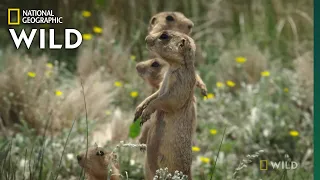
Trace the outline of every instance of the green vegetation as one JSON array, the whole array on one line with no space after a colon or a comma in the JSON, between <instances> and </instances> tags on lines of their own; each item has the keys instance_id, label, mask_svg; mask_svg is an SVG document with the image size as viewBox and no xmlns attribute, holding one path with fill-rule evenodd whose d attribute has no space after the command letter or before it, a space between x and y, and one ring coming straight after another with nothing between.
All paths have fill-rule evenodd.
<instances>
[{"instance_id":1,"label":"green vegetation","mask_svg":"<svg viewBox=\"0 0 320 180\"><path fill-rule=\"evenodd\" d=\"M179 11L191 18L195 25L192 35L201 54L196 63L196 67L209 90L208 98L200 97L200 92L196 89L198 122L192 170L194 179L215 179L219 180L234 179L248 180L255 179L275 179L306 180L313 179L313 19L313 1L309 0L213 0L156 1L96 0L83 4L79 1L52 5L59 15L64 16L64 25L78 29L83 33L84 41L79 49L72 51L39 51L36 42L30 50L12 50L8 29L0 29L2 36L0 45L0 179L75 179L84 178L82 170L77 163L76 156L79 152L86 149L88 132L89 146L97 142L108 150L117 150L123 179L143 179L144 155L138 148L124 147L122 143L136 143L136 136L140 130L137 124L131 125L135 108L151 91L135 71L135 63L149 58L144 39L147 33L147 26L150 16L161 11ZM279 161L296 162L300 165L295 170L273 169L269 161ZM260 170L260 160L269 160L268 171ZM157 173L160 180L168 172L164 169ZM177 172L176 177L183 179L182 175ZM43 9L52 9L44 5ZM16 28L31 28L20 26Z\"/></svg>"}]
</instances>

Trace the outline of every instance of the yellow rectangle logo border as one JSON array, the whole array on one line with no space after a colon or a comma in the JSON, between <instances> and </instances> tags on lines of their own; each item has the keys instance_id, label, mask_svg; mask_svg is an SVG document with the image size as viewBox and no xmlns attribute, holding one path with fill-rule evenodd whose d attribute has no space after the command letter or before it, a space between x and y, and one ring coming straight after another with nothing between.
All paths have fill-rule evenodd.
<instances>
[{"instance_id":1,"label":"yellow rectangle logo border","mask_svg":"<svg viewBox=\"0 0 320 180\"><path fill-rule=\"evenodd\" d=\"M8 8L8 25L19 25L20 23L20 8ZM10 13L10 12L14 12L15 10L17 13L17 22L11 22Z\"/></svg>"},{"instance_id":2,"label":"yellow rectangle logo border","mask_svg":"<svg viewBox=\"0 0 320 180\"><path fill-rule=\"evenodd\" d=\"M260 170L268 170L268 160L260 160ZM263 163L265 163L265 168L262 167Z\"/></svg>"}]
</instances>

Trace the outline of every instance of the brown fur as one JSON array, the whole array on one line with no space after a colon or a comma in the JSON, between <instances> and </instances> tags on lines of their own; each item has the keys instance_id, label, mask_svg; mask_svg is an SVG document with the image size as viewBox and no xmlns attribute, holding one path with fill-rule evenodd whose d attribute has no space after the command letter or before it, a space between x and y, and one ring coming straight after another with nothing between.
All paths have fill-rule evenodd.
<instances>
[{"instance_id":1,"label":"brown fur","mask_svg":"<svg viewBox=\"0 0 320 180\"><path fill-rule=\"evenodd\" d=\"M147 142L147 163L146 174L148 179L155 174L156 169L168 167L170 174L177 170L181 171L191 179L191 166L192 158L191 145L193 130L195 125L195 121L194 90L196 83L196 77L194 65L195 53L196 48L193 40L185 34L173 31L163 31L146 36L146 40L148 48L157 54L169 64L169 69L166 74L159 90L144 100L137 108L136 113L136 117L142 116L142 123L147 121L151 115L156 116L155 125L151 126ZM164 36L169 38L159 38Z\"/></svg>"},{"instance_id":2,"label":"brown fur","mask_svg":"<svg viewBox=\"0 0 320 180\"><path fill-rule=\"evenodd\" d=\"M175 12L167 11L165 12L161 12L155 15L150 19L148 27L148 34L150 34L164 30L171 30L180 32L185 34L190 35L194 26L194 23L182 13L178 12ZM202 54L200 47L196 47L196 59L195 64L199 63L203 63L205 60ZM168 16L172 17L171 21L170 18L168 21ZM151 55L149 56L152 58L155 56Z\"/></svg>"},{"instance_id":3,"label":"brown fur","mask_svg":"<svg viewBox=\"0 0 320 180\"><path fill-rule=\"evenodd\" d=\"M108 152L103 149L103 148L96 146L97 147L92 147L88 149L87 156L87 160L86 157L86 151L82 152L81 154L77 155L78 162L80 166L84 169L88 176L88 180L103 180L108 179L109 176L111 180L121 180L120 175L119 166L117 162L116 163L117 155L112 152ZM110 175L109 172L110 167L112 171Z\"/></svg>"},{"instance_id":4,"label":"brown fur","mask_svg":"<svg viewBox=\"0 0 320 180\"><path fill-rule=\"evenodd\" d=\"M172 30L187 34L190 34L194 25L192 21L186 17L182 13L178 12L160 12L152 17L149 22L148 31L149 35L150 34L164 30Z\"/></svg>"},{"instance_id":5,"label":"brown fur","mask_svg":"<svg viewBox=\"0 0 320 180\"><path fill-rule=\"evenodd\" d=\"M136 69L140 77L142 77L152 88L153 86L153 93L157 90L158 90L161 85L161 83L163 80L165 73L169 69L169 65L164 60L157 58L153 58L155 59L151 59L141 62L140 62L136 65ZM146 144L147 140L148 132L153 123L154 119L154 117L151 117L150 120L145 123L142 128L141 133L138 139L139 143L142 144ZM201 81L201 82L197 81L196 86L201 89L201 87L205 86L201 80L201 77L200 79L196 79ZM195 131L195 126L193 131L194 133ZM202 82L203 85L200 85L201 83ZM196 104L195 102L195 106L196 108Z\"/></svg>"},{"instance_id":6,"label":"brown fur","mask_svg":"<svg viewBox=\"0 0 320 180\"><path fill-rule=\"evenodd\" d=\"M193 22L189 19L183 14L179 12L173 12L167 11L169 12L161 12L155 15L150 19L148 27L148 33L151 34L164 30L171 30L180 32L189 35L191 34L193 26L194 26ZM197 85L201 90L202 95L205 96L207 95L207 90L206 86L201 77L197 74L196 75ZM155 56L153 53L151 56L153 59ZM199 59L200 55L198 55L196 59ZM172 19L168 20L169 15ZM161 59L159 58L155 58L159 60ZM160 64L163 64L167 62L164 62ZM157 89L160 87L156 88Z\"/></svg>"}]
</instances>

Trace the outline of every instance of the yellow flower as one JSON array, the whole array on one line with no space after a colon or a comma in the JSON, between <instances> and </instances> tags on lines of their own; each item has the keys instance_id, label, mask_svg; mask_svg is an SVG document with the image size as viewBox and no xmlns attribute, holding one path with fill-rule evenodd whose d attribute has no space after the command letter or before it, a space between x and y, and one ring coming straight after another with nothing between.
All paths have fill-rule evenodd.
<instances>
[{"instance_id":1,"label":"yellow flower","mask_svg":"<svg viewBox=\"0 0 320 180\"><path fill-rule=\"evenodd\" d=\"M196 146L192 146L192 151L195 152L199 152L200 150L200 148Z\"/></svg>"},{"instance_id":2,"label":"yellow flower","mask_svg":"<svg viewBox=\"0 0 320 180\"><path fill-rule=\"evenodd\" d=\"M289 132L290 136L297 137L295 136L299 136L299 132L294 130L292 130Z\"/></svg>"},{"instance_id":3,"label":"yellow flower","mask_svg":"<svg viewBox=\"0 0 320 180\"><path fill-rule=\"evenodd\" d=\"M229 80L225 83L230 87L234 87L236 85L233 81Z\"/></svg>"},{"instance_id":4,"label":"yellow flower","mask_svg":"<svg viewBox=\"0 0 320 180\"><path fill-rule=\"evenodd\" d=\"M283 91L287 93L288 91L289 93L289 89L288 88L284 88Z\"/></svg>"},{"instance_id":5,"label":"yellow flower","mask_svg":"<svg viewBox=\"0 0 320 180\"><path fill-rule=\"evenodd\" d=\"M114 86L118 87L122 87L122 83L120 81L116 81L115 83L114 81Z\"/></svg>"},{"instance_id":6,"label":"yellow flower","mask_svg":"<svg viewBox=\"0 0 320 180\"><path fill-rule=\"evenodd\" d=\"M52 73L52 72L53 71L49 70L45 72L45 76L48 78L51 77Z\"/></svg>"},{"instance_id":7,"label":"yellow flower","mask_svg":"<svg viewBox=\"0 0 320 180\"><path fill-rule=\"evenodd\" d=\"M130 58L133 62L134 61L136 60L136 56L132 55L131 54Z\"/></svg>"},{"instance_id":8,"label":"yellow flower","mask_svg":"<svg viewBox=\"0 0 320 180\"><path fill-rule=\"evenodd\" d=\"M235 60L237 63L241 64L246 62L248 60L244 57L239 56L241 57L236 57Z\"/></svg>"},{"instance_id":9,"label":"yellow flower","mask_svg":"<svg viewBox=\"0 0 320 180\"><path fill-rule=\"evenodd\" d=\"M93 29L94 32L98 34L102 33L102 28L97 26L94 26Z\"/></svg>"},{"instance_id":10,"label":"yellow flower","mask_svg":"<svg viewBox=\"0 0 320 180\"><path fill-rule=\"evenodd\" d=\"M106 116L111 115L111 111L107 110L106 109L105 114L108 115Z\"/></svg>"},{"instance_id":11,"label":"yellow flower","mask_svg":"<svg viewBox=\"0 0 320 180\"><path fill-rule=\"evenodd\" d=\"M220 82L217 82L216 85L219 89L220 88L224 87L224 83Z\"/></svg>"},{"instance_id":12,"label":"yellow flower","mask_svg":"<svg viewBox=\"0 0 320 180\"><path fill-rule=\"evenodd\" d=\"M201 162L204 163L209 163L210 162L210 158L204 157L201 156L200 159Z\"/></svg>"},{"instance_id":13,"label":"yellow flower","mask_svg":"<svg viewBox=\"0 0 320 180\"><path fill-rule=\"evenodd\" d=\"M203 98L204 100L211 99L215 97L213 93L208 93L206 97L205 95Z\"/></svg>"},{"instance_id":14,"label":"yellow flower","mask_svg":"<svg viewBox=\"0 0 320 180\"><path fill-rule=\"evenodd\" d=\"M215 129L211 129L210 132L210 134L214 135L217 134L217 130Z\"/></svg>"},{"instance_id":15,"label":"yellow flower","mask_svg":"<svg viewBox=\"0 0 320 180\"><path fill-rule=\"evenodd\" d=\"M46 66L47 68L52 69L53 68L53 64L51 63L47 63Z\"/></svg>"},{"instance_id":16,"label":"yellow flower","mask_svg":"<svg viewBox=\"0 0 320 180\"><path fill-rule=\"evenodd\" d=\"M266 77L270 76L270 72L268 71L263 71L262 73L261 71L261 76Z\"/></svg>"},{"instance_id":17,"label":"yellow flower","mask_svg":"<svg viewBox=\"0 0 320 180\"><path fill-rule=\"evenodd\" d=\"M85 17L90 17L91 16L91 12L89 11L82 11L82 16Z\"/></svg>"},{"instance_id":18,"label":"yellow flower","mask_svg":"<svg viewBox=\"0 0 320 180\"><path fill-rule=\"evenodd\" d=\"M58 97L63 95L63 92L59 90L56 90L55 93L56 96Z\"/></svg>"},{"instance_id":19,"label":"yellow flower","mask_svg":"<svg viewBox=\"0 0 320 180\"><path fill-rule=\"evenodd\" d=\"M91 40L92 39L92 35L90 34L84 34L82 35L84 40Z\"/></svg>"},{"instance_id":20,"label":"yellow flower","mask_svg":"<svg viewBox=\"0 0 320 180\"><path fill-rule=\"evenodd\" d=\"M138 96L138 92L136 91L132 91L130 94L130 95L132 98L136 98Z\"/></svg>"},{"instance_id":21,"label":"yellow flower","mask_svg":"<svg viewBox=\"0 0 320 180\"><path fill-rule=\"evenodd\" d=\"M32 78L36 77L36 73L35 72L31 72L31 71L27 73L28 76Z\"/></svg>"}]
</instances>

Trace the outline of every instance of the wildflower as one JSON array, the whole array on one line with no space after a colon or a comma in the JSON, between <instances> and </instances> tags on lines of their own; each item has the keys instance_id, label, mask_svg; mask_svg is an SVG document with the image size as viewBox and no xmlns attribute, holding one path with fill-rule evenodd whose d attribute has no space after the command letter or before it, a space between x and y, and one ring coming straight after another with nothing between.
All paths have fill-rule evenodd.
<instances>
[{"instance_id":1,"label":"wildflower","mask_svg":"<svg viewBox=\"0 0 320 180\"><path fill-rule=\"evenodd\" d=\"M107 116L111 115L111 111L107 110L106 109L105 113Z\"/></svg>"},{"instance_id":2,"label":"wildflower","mask_svg":"<svg viewBox=\"0 0 320 180\"><path fill-rule=\"evenodd\" d=\"M237 63L242 64L246 62L248 60L244 57L238 56L240 57L236 57L235 60Z\"/></svg>"},{"instance_id":3,"label":"wildflower","mask_svg":"<svg viewBox=\"0 0 320 180\"><path fill-rule=\"evenodd\" d=\"M133 166L135 165L135 160L131 159L130 161L130 165Z\"/></svg>"},{"instance_id":4,"label":"wildflower","mask_svg":"<svg viewBox=\"0 0 320 180\"><path fill-rule=\"evenodd\" d=\"M292 130L289 132L290 136L297 137L295 136L299 136L299 132L295 130Z\"/></svg>"},{"instance_id":5,"label":"wildflower","mask_svg":"<svg viewBox=\"0 0 320 180\"><path fill-rule=\"evenodd\" d=\"M74 159L74 154L70 153L69 153L67 154L66 155L67 159L70 160Z\"/></svg>"},{"instance_id":6,"label":"wildflower","mask_svg":"<svg viewBox=\"0 0 320 180\"><path fill-rule=\"evenodd\" d=\"M133 62L134 61L136 60L136 56L132 55L131 54L130 58Z\"/></svg>"},{"instance_id":7,"label":"wildflower","mask_svg":"<svg viewBox=\"0 0 320 180\"><path fill-rule=\"evenodd\" d=\"M21 159L19 164L21 168L22 167L26 167L24 166L27 165L28 161L24 159Z\"/></svg>"},{"instance_id":8,"label":"wildflower","mask_svg":"<svg viewBox=\"0 0 320 180\"><path fill-rule=\"evenodd\" d=\"M284 88L283 91L287 93L288 91L289 93L289 89L288 88Z\"/></svg>"},{"instance_id":9,"label":"wildflower","mask_svg":"<svg viewBox=\"0 0 320 180\"><path fill-rule=\"evenodd\" d=\"M94 32L98 34L101 34L102 32L102 28L97 26L94 26L93 29Z\"/></svg>"},{"instance_id":10,"label":"wildflower","mask_svg":"<svg viewBox=\"0 0 320 180\"><path fill-rule=\"evenodd\" d=\"M210 158L204 157L201 156L200 159L201 162L204 163L209 163L210 162Z\"/></svg>"},{"instance_id":11,"label":"wildflower","mask_svg":"<svg viewBox=\"0 0 320 180\"><path fill-rule=\"evenodd\" d=\"M270 76L270 72L268 71L263 71L262 73L261 71L261 76L266 77Z\"/></svg>"},{"instance_id":12,"label":"wildflower","mask_svg":"<svg viewBox=\"0 0 320 180\"><path fill-rule=\"evenodd\" d=\"M138 92L136 91L132 91L130 94L130 95L132 98L136 98L138 96Z\"/></svg>"},{"instance_id":13,"label":"wildflower","mask_svg":"<svg viewBox=\"0 0 320 180\"><path fill-rule=\"evenodd\" d=\"M233 81L229 80L225 83L230 87L234 87L236 85Z\"/></svg>"},{"instance_id":14,"label":"wildflower","mask_svg":"<svg viewBox=\"0 0 320 180\"><path fill-rule=\"evenodd\" d=\"M27 73L28 76L32 78L36 77L36 73L35 72L31 72L31 71Z\"/></svg>"},{"instance_id":15,"label":"wildflower","mask_svg":"<svg viewBox=\"0 0 320 180\"><path fill-rule=\"evenodd\" d=\"M216 85L219 89L220 88L224 87L224 83L220 82L217 82Z\"/></svg>"},{"instance_id":16,"label":"wildflower","mask_svg":"<svg viewBox=\"0 0 320 180\"><path fill-rule=\"evenodd\" d=\"M114 86L118 87L122 87L122 83L120 81L116 81L115 83L114 81Z\"/></svg>"},{"instance_id":17,"label":"wildflower","mask_svg":"<svg viewBox=\"0 0 320 180\"><path fill-rule=\"evenodd\" d=\"M84 34L82 35L84 40L91 40L92 39L92 35L90 34Z\"/></svg>"},{"instance_id":18,"label":"wildflower","mask_svg":"<svg viewBox=\"0 0 320 180\"><path fill-rule=\"evenodd\" d=\"M56 90L55 93L56 96L58 97L63 95L63 92L59 90Z\"/></svg>"},{"instance_id":19,"label":"wildflower","mask_svg":"<svg viewBox=\"0 0 320 180\"><path fill-rule=\"evenodd\" d=\"M52 69L53 68L53 64L51 63L47 63L46 66L47 68Z\"/></svg>"},{"instance_id":20,"label":"wildflower","mask_svg":"<svg viewBox=\"0 0 320 180\"><path fill-rule=\"evenodd\" d=\"M212 93L208 93L207 96L204 96L204 100L210 99L214 98L214 94Z\"/></svg>"},{"instance_id":21,"label":"wildflower","mask_svg":"<svg viewBox=\"0 0 320 180\"><path fill-rule=\"evenodd\" d=\"M200 150L200 148L196 146L192 146L192 151L195 152L199 152Z\"/></svg>"},{"instance_id":22,"label":"wildflower","mask_svg":"<svg viewBox=\"0 0 320 180\"><path fill-rule=\"evenodd\" d=\"M211 129L210 132L210 134L214 135L217 134L217 130L215 129Z\"/></svg>"},{"instance_id":23,"label":"wildflower","mask_svg":"<svg viewBox=\"0 0 320 180\"><path fill-rule=\"evenodd\" d=\"M91 13L92 12L88 11L84 10L86 11L82 11L82 16L87 18L88 17L92 16L91 15Z\"/></svg>"}]
</instances>

